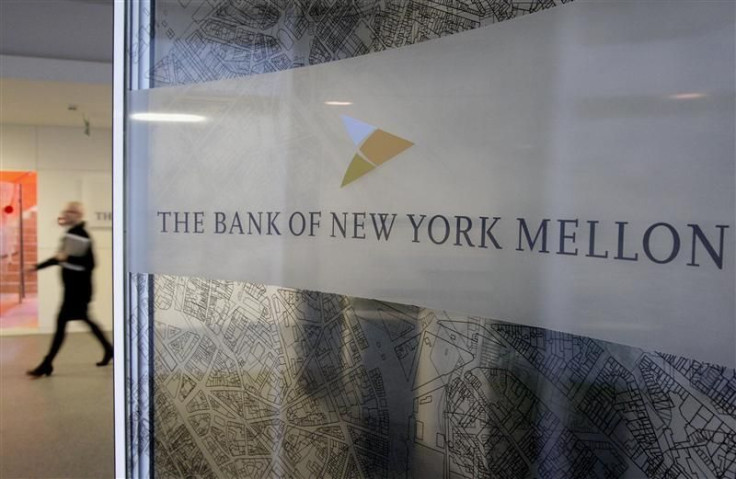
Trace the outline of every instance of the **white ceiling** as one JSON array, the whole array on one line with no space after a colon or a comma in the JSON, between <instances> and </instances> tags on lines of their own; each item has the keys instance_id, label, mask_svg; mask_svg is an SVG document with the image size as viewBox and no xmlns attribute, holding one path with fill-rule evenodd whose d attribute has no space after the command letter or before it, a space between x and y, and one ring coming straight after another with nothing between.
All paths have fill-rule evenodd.
<instances>
[{"instance_id":1,"label":"white ceiling","mask_svg":"<svg viewBox=\"0 0 736 479\"><path fill-rule=\"evenodd\" d=\"M102 62L112 62L113 38L113 0L0 0L0 54L6 55L63 59Z\"/></svg>"},{"instance_id":2,"label":"white ceiling","mask_svg":"<svg viewBox=\"0 0 736 479\"><path fill-rule=\"evenodd\" d=\"M84 127L84 117L89 120L92 128L110 128L112 115L112 90L110 81L99 82L99 78L86 79L88 73L101 65L112 63L113 27L113 0L0 0L0 56L0 89L0 122L27 125L51 125ZM50 62L46 59L66 60L67 68L50 68L59 66L59 62ZM77 111L69 111L69 105L76 105ZM34 73L34 65L36 71L43 71L42 76ZM64 75L55 75L54 71L63 71Z\"/></svg>"}]
</instances>

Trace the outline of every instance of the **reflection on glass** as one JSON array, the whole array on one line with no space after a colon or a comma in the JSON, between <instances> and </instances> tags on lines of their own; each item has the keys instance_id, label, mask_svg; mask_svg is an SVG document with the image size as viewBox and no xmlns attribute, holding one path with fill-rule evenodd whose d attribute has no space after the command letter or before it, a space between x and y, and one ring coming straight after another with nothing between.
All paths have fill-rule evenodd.
<instances>
[{"instance_id":1,"label":"reflection on glass","mask_svg":"<svg viewBox=\"0 0 736 479\"><path fill-rule=\"evenodd\" d=\"M671 99L678 100L687 100L698 99L706 97L705 93L689 92L687 93L683 93L671 95L669 98Z\"/></svg>"},{"instance_id":2,"label":"reflection on glass","mask_svg":"<svg viewBox=\"0 0 736 479\"><path fill-rule=\"evenodd\" d=\"M130 119L138 121L161 122L192 123L201 122L205 121L206 117L200 115L172 113L158 113L150 112L148 113L137 113L130 115Z\"/></svg>"}]
</instances>

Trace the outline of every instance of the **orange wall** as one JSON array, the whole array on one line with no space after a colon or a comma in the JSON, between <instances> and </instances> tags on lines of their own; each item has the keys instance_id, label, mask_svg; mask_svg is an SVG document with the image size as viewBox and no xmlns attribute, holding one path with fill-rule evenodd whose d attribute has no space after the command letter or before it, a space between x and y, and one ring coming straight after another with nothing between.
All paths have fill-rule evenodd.
<instances>
[{"instance_id":1,"label":"orange wall","mask_svg":"<svg viewBox=\"0 0 736 479\"><path fill-rule=\"evenodd\" d=\"M30 171L0 171L0 181L10 182L23 185L23 209L27 210L37 205L37 193L36 188L37 180L37 176L36 172ZM0 208L4 207L6 205L0 205Z\"/></svg>"}]
</instances>

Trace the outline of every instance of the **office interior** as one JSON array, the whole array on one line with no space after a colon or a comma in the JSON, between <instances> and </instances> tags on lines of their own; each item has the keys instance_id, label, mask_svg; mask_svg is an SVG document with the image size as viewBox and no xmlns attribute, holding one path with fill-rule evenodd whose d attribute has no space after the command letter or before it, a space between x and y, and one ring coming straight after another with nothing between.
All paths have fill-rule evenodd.
<instances>
[{"instance_id":1,"label":"office interior","mask_svg":"<svg viewBox=\"0 0 736 479\"><path fill-rule=\"evenodd\" d=\"M112 161L112 2L58 1L27 2L3 1L0 5L0 178L2 182L2 255L0 299L0 477L114 477L113 384L112 368L98 368L93 364L101 359L101 350L87 328L75 322L69 323L67 338L56 361L54 374L42 380L30 380L25 371L35 368L48 350L63 292L57 267L35 272L28 269L55 254L64 229L57 224L57 217L69 201L88 201L86 216L98 264L93 276L94 298L89 311L109 338L112 334L112 235L109 223Z\"/></svg>"}]
</instances>

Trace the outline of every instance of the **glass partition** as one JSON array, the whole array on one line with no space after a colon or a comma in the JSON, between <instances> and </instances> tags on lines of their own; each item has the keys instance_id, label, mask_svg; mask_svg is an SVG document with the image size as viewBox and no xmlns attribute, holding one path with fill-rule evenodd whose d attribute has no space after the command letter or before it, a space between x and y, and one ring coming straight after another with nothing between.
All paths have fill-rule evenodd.
<instances>
[{"instance_id":1,"label":"glass partition","mask_svg":"<svg viewBox=\"0 0 736 479\"><path fill-rule=\"evenodd\" d=\"M731 2L393 1L315 1L153 0L126 3L125 184L126 474L130 477L286 477L601 478L736 477L736 324L734 292L736 6Z\"/></svg>"},{"instance_id":2,"label":"glass partition","mask_svg":"<svg viewBox=\"0 0 736 479\"><path fill-rule=\"evenodd\" d=\"M0 171L0 204L2 208L0 216L0 331L6 332L11 331L18 332L35 331L38 327L37 284L36 272L30 269L37 261L36 243L37 239L36 211L37 195L36 189L37 181L36 173L32 171Z\"/></svg>"}]
</instances>

